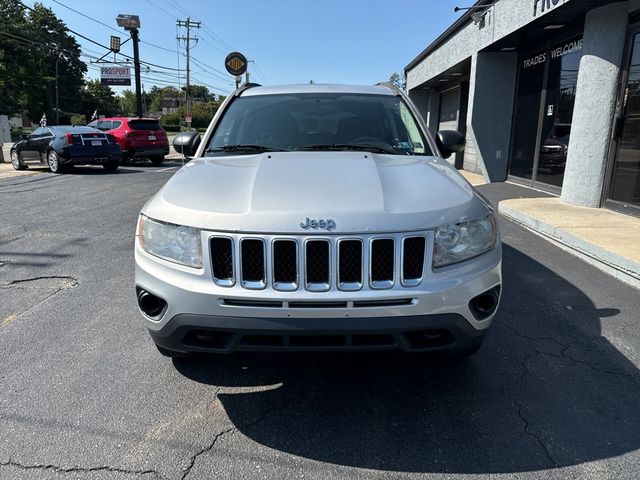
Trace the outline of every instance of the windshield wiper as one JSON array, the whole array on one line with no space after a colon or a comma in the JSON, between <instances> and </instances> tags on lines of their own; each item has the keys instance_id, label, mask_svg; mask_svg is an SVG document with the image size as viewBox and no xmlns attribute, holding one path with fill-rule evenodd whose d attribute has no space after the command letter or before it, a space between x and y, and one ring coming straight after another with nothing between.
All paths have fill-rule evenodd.
<instances>
[{"instance_id":1,"label":"windshield wiper","mask_svg":"<svg viewBox=\"0 0 640 480\"><path fill-rule=\"evenodd\" d=\"M281 148L275 147L271 147L259 145L247 144L238 144L234 145L227 145L215 147L208 148L205 153L218 152L248 152L285 152L289 150Z\"/></svg>"},{"instance_id":2,"label":"windshield wiper","mask_svg":"<svg viewBox=\"0 0 640 480\"><path fill-rule=\"evenodd\" d=\"M343 151L347 150L375 152L379 153L398 154L398 152L391 148L386 148L378 145L362 143L356 144L323 144L303 146L294 149L298 151Z\"/></svg>"}]
</instances>

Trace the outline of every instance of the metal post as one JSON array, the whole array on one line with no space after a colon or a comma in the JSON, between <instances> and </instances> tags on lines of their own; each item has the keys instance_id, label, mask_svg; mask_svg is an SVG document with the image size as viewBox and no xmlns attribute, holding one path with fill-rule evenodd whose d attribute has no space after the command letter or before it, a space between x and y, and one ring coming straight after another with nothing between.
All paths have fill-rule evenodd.
<instances>
[{"instance_id":1,"label":"metal post","mask_svg":"<svg viewBox=\"0 0 640 480\"><path fill-rule=\"evenodd\" d=\"M60 124L59 123L59 64L58 57L56 57L55 70L55 103L56 107L55 120L56 125Z\"/></svg>"},{"instance_id":2,"label":"metal post","mask_svg":"<svg viewBox=\"0 0 640 480\"><path fill-rule=\"evenodd\" d=\"M136 113L137 117L142 117L142 107L141 86L139 52L139 38L137 29L131 29L131 37L133 41L134 61L135 78L136 98Z\"/></svg>"},{"instance_id":3,"label":"metal post","mask_svg":"<svg viewBox=\"0 0 640 480\"><path fill-rule=\"evenodd\" d=\"M189 120L191 117L191 106L190 83L190 23L190 17L187 17L186 24L186 115ZM187 129L191 131L191 121L187 121Z\"/></svg>"}]
</instances>

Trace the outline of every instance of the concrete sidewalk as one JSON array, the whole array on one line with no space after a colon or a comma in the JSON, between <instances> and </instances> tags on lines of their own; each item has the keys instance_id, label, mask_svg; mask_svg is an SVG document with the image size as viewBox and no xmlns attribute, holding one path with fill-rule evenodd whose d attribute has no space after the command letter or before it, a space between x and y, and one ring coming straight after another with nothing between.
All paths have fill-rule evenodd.
<instances>
[{"instance_id":1,"label":"concrete sidewalk","mask_svg":"<svg viewBox=\"0 0 640 480\"><path fill-rule=\"evenodd\" d=\"M14 169L11 163L4 163L0 162L0 179L19 176L32 175L47 172L50 170L47 167L31 166L27 169L18 171Z\"/></svg>"},{"instance_id":2,"label":"concrete sidewalk","mask_svg":"<svg viewBox=\"0 0 640 480\"><path fill-rule=\"evenodd\" d=\"M499 203L499 212L506 217L546 237L604 271L640 289L640 219L601 208L593 208L579 207L564 203L557 197L545 198L521 198L504 200Z\"/></svg>"}]
</instances>

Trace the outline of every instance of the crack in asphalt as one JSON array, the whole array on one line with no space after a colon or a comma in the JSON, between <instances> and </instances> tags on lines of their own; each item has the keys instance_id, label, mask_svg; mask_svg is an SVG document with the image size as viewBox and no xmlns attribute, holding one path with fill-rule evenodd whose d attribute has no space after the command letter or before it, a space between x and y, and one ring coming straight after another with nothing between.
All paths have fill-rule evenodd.
<instances>
[{"instance_id":1,"label":"crack in asphalt","mask_svg":"<svg viewBox=\"0 0 640 480\"><path fill-rule=\"evenodd\" d=\"M15 288L22 289L22 287L16 286L24 283L47 279L60 280L66 280L67 282L57 287L54 291L47 295L39 301L34 303L27 309L17 314L11 315L0 324L0 328L4 327L18 318L32 310L52 297L62 291L79 285L77 278L69 276L58 276L52 275L50 276L40 276L23 279L14 280L0 284L0 289L13 289ZM12 317L10 322L5 321L10 317Z\"/></svg>"},{"instance_id":2,"label":"crack in asphalt","mask_svg":"<svg viewBox=\"0 0 640 480\"><path fill-rule=\"evenodd\" d=\"M189 464L185 470L183 470L183 474L180 480L185 480L187 476L189 476L198 458L202 455L212 450L220 439L221 438L226 435L232 435L239 431L240 427L230 427L217 434L209 445L190 457ZM254 426L263 421L276 409L275 407L267 409L255 420L244 425L244 427L249 427Z\"/></svg>"},{"instance_id":3,"label":"crack in asphalt","mask_svg":"<svg viewBox=\"0 0 640 480\"><path fill-rule=\"evenodd\" d=\"M0 242L0 246L3 246L13 242L21 240L27 236L25 235L17 237L7 240L3 241Z\"/></svg>"},{"instance_id":4,"label":"crack in asphalt","mask_svg":"<svg viewBox=\"0 0 640 480\"><path fill-rule=\"evenodd\" d=\"M622 371L608 369L600 367L587 360L578 359L569 354L568 350L579 343L575 341L564 343L552 337L538 337L526 335L519 331L514 327L501 321L496 321L495 323L505 327L514 334L519 337L527 340L545 342L549 342L562 347L559 355L554 353L541 351L534 346L533 350L535 354L548 356L565 359L570 362L570 366L583 365L591 369L602 373L636 379L640 379L640 375L637 375ZM525 371L520 377L520 382L522 383L526 374L530 372L526 364L534 355L527 355L523 362L523 367Z\"/></svg>"},{"instance_id":5,"label":"crack in asphalt","mask_svg":"<svg viewBox=\"0 0 640 480\"><path fill-rule=\"evenodd\" d=\"M534 439L542 449L546 457L551 464L555 467L560 467L560 464L554 459L549 450L547 446L542 440L541 438L534 433L529 429L529 422L524 415L522 411L522 407L515 397L510 394L506 389L505 391L506 397L510 399L516 409L518 416L522 423L523 427L523 433L528 436Z\"/></svg>"},{"instance_id":6,"label":"crack in asphalt","mask_svg":"<svg viewBox=\"0 0 640 480\"><path fill-rule=\"evenodd\" d=\"M214 448L218 440L223 436L227 434L238 430L237 427L231 427L224 430L216 435L213 440L209 445L192 455L189 460L189 464L187 466L183 471L183 476L182 474L181 480L185 480L192 470L198 457L208 452Z\"/></svg>"},{"instance_id":7,"label":"crack in asphalt","mask_svg":"<svg viewBox=\"0 0 640 480\"><path fill-rule=\"evenodd\" d=\"M55 293L63 289L77 286L79 283L76 278L71 276L66 276L50 275L48 276L42 276L30 277L23 279L19 279L1 283L0 288L10 288L15 285L23 283L31 282L41 280L54 279L66 280L70 282L60 287Z\"/></svg>"},{"instance_id":8,"label":"crack in asphalt","mask_svg":"<svg viewBox=\"0 0 640 480\"><path fill-rule=\"evenodd\" d=\"M103 471L114 473L128 474L133 475L152 475L156 478L164 480L168 478L157 471L152 469L142 470L133 470L107 466L91 467L82 467L78 466L74 467L64 467L52 464L26 464L10 459L6 462L0 462L0 468L9 466L19 468L23 470L46 470L64 474L69 473L87 473Z\"/></svg>"}]
</instances>

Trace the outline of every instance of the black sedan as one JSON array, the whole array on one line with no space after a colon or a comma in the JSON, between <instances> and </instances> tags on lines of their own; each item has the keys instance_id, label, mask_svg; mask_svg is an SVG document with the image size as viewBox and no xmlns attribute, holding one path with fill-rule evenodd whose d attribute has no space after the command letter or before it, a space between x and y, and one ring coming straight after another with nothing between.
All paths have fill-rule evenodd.
<instances>
[{"instance_id":1,"label":"black sedan","mask_svg":"<svg viewBox=\"0 0 640 480\"><path fill-rule=\"evenodd\" d=\"M42 165L47 165L52 173L61 173L68 167L75 165L102 165L106 171L114 171L118 168L121 157L121 149L113 138L101 131L90 127L78 126L50 126L37 128L29 135L23 135L20 141L14 144L11 149L11 158L13 166L17 171L27 168L29 164Z\"/></svg>"}]
</instances>

